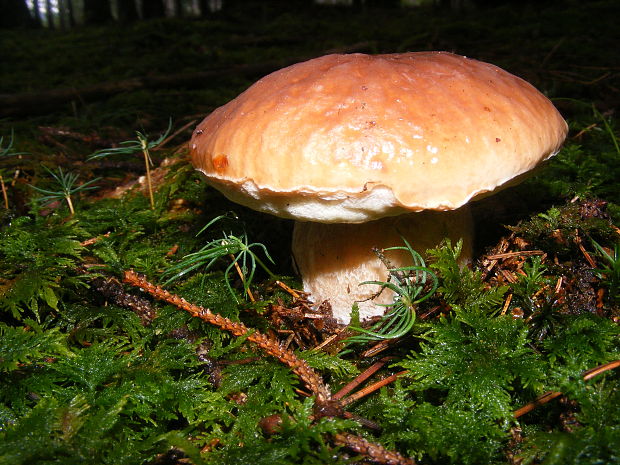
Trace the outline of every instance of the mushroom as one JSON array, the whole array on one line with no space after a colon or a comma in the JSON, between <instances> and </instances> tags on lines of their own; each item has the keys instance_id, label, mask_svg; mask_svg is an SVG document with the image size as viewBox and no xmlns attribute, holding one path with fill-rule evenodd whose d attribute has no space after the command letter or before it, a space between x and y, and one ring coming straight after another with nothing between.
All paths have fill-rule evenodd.
<instances>
[{"instance_id":1,"label":"mushroom","mask_svg":"<svg viewBox=\"0 0 620 465\"><path fill-rule=\"evenodd\" d=\"M531 170L558 151L567 133L566 123L550 101L527 82L495 66L446 52L416 52L399 54L371 55L360 54L328 55L286 67L261 79L233 100L211 113L196 128L189 146L193 164L212 185L232 201L266 213L296 220L292 248L306 290L317 303L329 299L335 319L347 324L353 303L358 302L361 320L384 312L376 303L390 303L393 296L386 290L377 296L377 286L360 286L361 281L387 281L389 271L371 249L402 245L401 235L421 252L438 244L444 238L463 239L463 262L471 259L472 223L468 203L519 181ZM388 258L394 266L405 266L406 255L394 253Z\"/></svg>"}]
</instances>

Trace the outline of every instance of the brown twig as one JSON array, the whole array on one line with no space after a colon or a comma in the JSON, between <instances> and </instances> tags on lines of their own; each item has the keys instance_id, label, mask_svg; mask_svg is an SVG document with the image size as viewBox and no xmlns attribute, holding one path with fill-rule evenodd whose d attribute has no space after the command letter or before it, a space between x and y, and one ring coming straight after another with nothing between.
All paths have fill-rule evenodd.
<instances>
[{"instance_id":1,"label":"brown twig","mask_svg":"<svg viewBox=\"0 0 620 465\"><path fill-rule=\"evenodd\" d=\"M295 299L300 299L301 297L299 293L284 283L278 280L274 282L276 283L275 284L287 292Z\"/></svg>"},{"instance_id":2,"label":"brown twig","mask_svg":"<svg viewBox=\"0 0 620 465\"><path fill-rule=\"evenodd\" d=\"M334 435L334 442L338 445L344 446L358 453L366 455L371 458L374 462L389 465L414 465L415 461L410 458L406 458L396 452L386 450L386 449L379 445L370 442L365 439L355 435L346 433L339 433Z\"/></svg>"},{"instance_id":3,"label":"brown twig","mask_svg":"<svg viewBox=\"0 0 620 465\"><path fill-rule=\"evenodd\" d=\"M544 251L538 250L523 250L525 251L519 251L502 253L498 254L490 255L484 257L491 260L508 258L520 256L545 255Z\"/></svg>"},{"instance_id":4,"label":"brown twig","mask_svg":"<svg viewBox=\"0 0 620 465\"><path fill-rule=\"evenodd\" d=\"M321 349L335 341L342 336L342 333L346 331L346 328L341 328L337 330L335 334L331 335L318 345L311 350L317 351L321 350Z\"/></svg>"},{"instance_id":5,"label":"brown twig","mask_svg":"<svg viewBox=\"0 0 620 465\"><path fill-rule=\"evenodd\" d=\"M509 307L513 297L513 295L511 292L507 297L502 308L501 315L505 315Z\"/></svg>"},{"instance_id":6,"label":"brown twig","mask_svg":"<svg viewBox=\"0 0 620 465\"><path fill-rule=\"evenodd\" d=\"M365 396L395 381L399 377L407 373L408 369L394 374L383 379L373 384L362 389L342 400L342 405L345 406L356 401Z\"/></svg>"},{"instance_id":7,"label":"brown twig","mask_svg":"<svg viewBox=\"0 0 620 465\"><path fill-rule=\"evenodd\" d=\"M566 41L567 38L568 37L564 36L559 39L543 59L540 64L540 68L543 69L545 68L547 63L551 57L552 57L562 44Z\"/></svg>"},{"instance_id":8,"label":"brown twig","mask_svg":"<svg viewBox=\"0 0 620 465\"><path fill-rule=\"evenodd\" d=\"M596 263L594 260L586 250L584 246L583 245L581 238L578 234L578 232L576 229L576 234L574 240L581 252L584 257L588 263L592 268L596 268Z\"/></svg>"},{"instance_id":9,"label":"brown twig","mask_svg":"<svg viewBox=\"0 0 620 465\"><path fill-rule=\"evenodd\" d=\"M186 311L192 315L231 333L236 336L246 336L248 340L258 345L263 351L279 360L290 368L316 397L318 402L324 402L330 397L330 393L320 377L310 366L291 351L281 348L277 340L255 331L251 331L243 324L214 313L209 309L191 304L181 297L174 295L160 287L149 282L132 271L126 271L124 275L124 282L142 289L159 300L167 302Z\"/></svg>"},{"instance_id":10,"label":"brown twig","mask_svg":"<svg viewBox=\"0 0 620 465\"><path fill-rule=\"evenodd\" d=\"M558 391L550 391L543 394L537 398L533 401L518 409L514 413L515 418L518 418L525 414L530 412L539 406L544 404L562 395L562 393Z\"/></svg>"},{"instance_id":11,"label":"brown twig","mask_svg":"<svg viewBox=\"0 0 620 465\"><path fill-rule=\"evenodd\" d=\"M1 189L4 202L5 209L8 209L9 207L8 197L4 181L2 176L0 174L0 187Z\"/></svg>"},{"instance_id":12,"label":"brown twig","mask_svg":"<svg viewBox=\"0 0 620 465\"><path fill-rule=\"evenodd\" d=\"M169 292L149 282L132 271L126 271L124 275L124 282L144 290L155 298L166 302L186 311L192 315L231 333L236 336L244 336L268 354L276 358L290 368L312 392L316 398L315 404L319 407L333 405L335 411L341 411L341 405L338 399L332 398L330 392L316 372L303 360L298 358L293 352L282 348L276 340L260 333L249 329L244 325L214 313L209 309L191 304L184 299ZM396 452L388 450L382 446L371 442L361 437L348 433L338 433L333 436L334 443L360 454L364 455L373 462L386 465L416 465L413 460L405 457ZM366 389L364 395L392 381L402 372L387 378ZM359 420L363 424L375 429L379 426L363 419L358 419L356 415L344 412L342 416Z\"/></svg>"},{"instance_id":13,"label":"brown twig","mask_svg":"<svg viewBox=\"0 0 620 465\"><path fill-rule=\"evenodd\" d=\"M592 369L586 371L583 375L583 379L587 381L598 375L610 370L620 367L620 360L616 360L599 366Z\"/></svg>"},{"instance_id":14,"label":"brown twig","mask_svg":"<svg viewBox=\"0 0 620 465\"><path fill-rule=\"evenodd\" d=\"M100 236L93 237L81 242L80 244L82 247L86 247L91 245L97 242L103 238L105 238L109 237L111 233L109 232L108 232Z\"/></svg>"},{"instance_id":15,"label":"brown twig","mask_svg":"<svg viewBox=\"0 0 620 465\"><path fill-rule=\"evenodd\" d=\"M393 357L384 357L377 362L372 365L354 379L354 380L347 384L336 393L332 397L332 399L341 399L355 389L361 384L369 378L386 364Z\"/></svg>"},{"instance_id":16,"label":"brown twig","mask_svg":"<svg viewBox=\"0 0 620 465\"><path fill-rule=\"evenodd\" d=\"M387 340L383 340L379 341L369 348L363 351L360 355L361 358L367 358L375 356L381 352L398 343L400 339L391 339Z\"/></svg>"},{"instance_id":17,"label":"brown twig","mask_svg":"<svg viewBox=\"0 0 620 465\"><path fill-rule=\"evenodd\" d=\"M187 123L179 129L164 139L154 150L160 150L167 144L177 136L184 131L195 124L197 120L193 119Z\"/></svg>"},{"instance_id":18,"label":"brown twig","mask_svg":"<svg viewBox=\"0 0 620 465\"><path fill-rule=\"evenodd\" d=\"M531 402L516 410L514 413L515 418L518 418L530 412L539 406L544 404L562 395L562 393L558 391L550 391L543 394ZM583 373L583 379L586 381L591 379L596 376L612 369L620 367L620 360L616 360L599 366L589 370Z\"/></svg>"},{"instance_id":19,"label":"brown twig","mask_svg":"<svg viewBox=\"0 0 620 465\"><path fill-rule=\"evenodd\" d=\"M120 282L114 278L95 277L91 282L92 288L98 291L107 301L119 306L130 309L139 317L143 325L149 325L156 316L156 312L148 300L143 298L126 292Z\"/></svg>"},{"instance_id":20,"label":"brown twig","mask_svg":"<svg viewBox=\"0 0 620 465\"><path fill-rule=\"evenodd\" d=\"M598 126L598 123L592 123L578 132L578 133L573 136L572 135L572 139L578 139L580 138L586 133L592 129Z\"/></svg>"}]
</instances>

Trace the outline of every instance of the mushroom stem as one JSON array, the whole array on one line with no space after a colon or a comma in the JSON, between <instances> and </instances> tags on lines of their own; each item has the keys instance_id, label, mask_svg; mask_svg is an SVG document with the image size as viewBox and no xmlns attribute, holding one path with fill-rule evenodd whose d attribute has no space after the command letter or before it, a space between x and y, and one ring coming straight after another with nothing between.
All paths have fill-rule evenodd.
<instances>
[{"instance_id":1,"label":"mushroom stem","mask_svg":"<svg viewBox=\"0 0 620 465\"><path fill-rule=\"evenodd\" d=\"M453 243L460 239L464 240L460 262L464 264L471 260L472 250L473 224L469 206L452 211L426 211L385 218L362 224L328 224L308 222L296 222L293 237L293 252L305 289L317 304L328 299L331 305L334 318L340 323L348 324L353 304L357 302L361 320L382 315L386 308L376 304L390 304L395 294L387 288L377 295L381 287L374 285L359 285L365 281L387 281L389 272L385 265L373 250L403 245L402 237L406 239L416 251L422 254L439 244L443 238L450 238ZM411 266L411 257L404 251L387 251L384 256L394 267Z\"/></svg>"}]
</instances>

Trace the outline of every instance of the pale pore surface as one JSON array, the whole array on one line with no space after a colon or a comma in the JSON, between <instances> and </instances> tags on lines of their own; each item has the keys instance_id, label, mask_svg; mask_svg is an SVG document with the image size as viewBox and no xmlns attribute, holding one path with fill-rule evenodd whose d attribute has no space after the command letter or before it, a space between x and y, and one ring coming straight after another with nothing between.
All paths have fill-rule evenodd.
<instances>
[{"instance_id":1,"label":"pale pore surface","mask_svg":"<svg viewBox=\"0 0 620 465\"><path fill-rule=\"evenodd\" d=\"M310 293L311 300L317 304L327 299L331 304L334 317L339 323L346 324L350 321L350 314L353 303L358 302L361 320L384 314L385 308L375 303L390 304L395 294L386 288L374 301L370 299L379 291L379 286L358 284L364 281L378 280L387 281L389 271L373 251L373 247L381 249L404 245L401 236L405 237L416 251L422 254L428 249L437 246L443 238L450 238L453 244L463 238L463 252L461 258L463 263L471 259L472 243L471 239L473 226L469 206L454 211L442 212L427 211L386 218L362 224L326 224L310 222L296 222L293 237L293 253L303 281L304 290ZM391 251L385 254L394 267L409 266L413 264L409 252Z\"/></svg>"}]
</instances>

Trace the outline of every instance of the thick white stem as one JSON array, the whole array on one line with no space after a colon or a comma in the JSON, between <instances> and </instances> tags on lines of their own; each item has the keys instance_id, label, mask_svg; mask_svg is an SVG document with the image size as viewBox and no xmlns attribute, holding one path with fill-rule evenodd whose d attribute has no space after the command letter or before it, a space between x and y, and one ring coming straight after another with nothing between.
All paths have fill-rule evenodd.
<instances>
[{"instance_id":1,"label":"thick white stem","mask_svg":"<svg viewBox=\"0 0 620 465\"><path fill-rule=\"evenodd\" d=\"M364 281L387 281L388 270L374 252L373 248L384 249L390 247L404 245L401 236L407 239L413 248L423 255L425 251L436 246L445 238L450 238L454 244L459 239L463 239L462 263L471 261L473 226L469 206L453 211L441 212L427 211L386 218L362 224L327 224L307 222L296 222L293 237L293 252L305 289L316 304L328 300L331 304L334 317L339 323L348 324L353 303L358 302L361 320L384 314L385 308L376 303L388 304L392 302L393 292L386 290L376 297L379 286L358 284ZM390 251L385 256L396 267L413 265L407 251Z\"/></svg>"}]
</instances>

